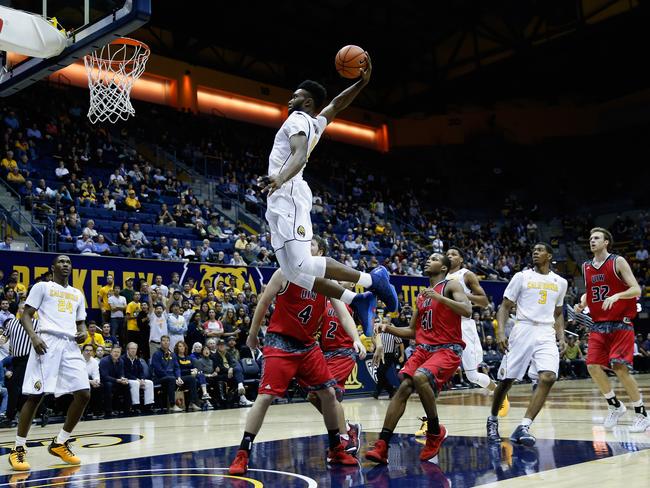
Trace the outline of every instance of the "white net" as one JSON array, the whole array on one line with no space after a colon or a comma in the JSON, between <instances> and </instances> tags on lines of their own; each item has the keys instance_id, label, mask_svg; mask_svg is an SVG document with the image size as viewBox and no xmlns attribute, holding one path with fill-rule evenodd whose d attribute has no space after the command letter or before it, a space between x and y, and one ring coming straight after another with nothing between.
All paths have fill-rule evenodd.
<instances>
[{"instance_id":1,"label":"white net","mask_svg":"<svg viewBox=\"0 0 650 488\"><path fill-rule=\"evenodd\" d=\"M87 73L90 92L90 106L87 116L92 123L108 121L115 124L118 120L126 120L131 116L136 114L130 100L131 90L135 82L143 73L150 54L149 48L142 42L127 38L121 38L84 57L84 61Z\"/></svg>"}]
</instances>

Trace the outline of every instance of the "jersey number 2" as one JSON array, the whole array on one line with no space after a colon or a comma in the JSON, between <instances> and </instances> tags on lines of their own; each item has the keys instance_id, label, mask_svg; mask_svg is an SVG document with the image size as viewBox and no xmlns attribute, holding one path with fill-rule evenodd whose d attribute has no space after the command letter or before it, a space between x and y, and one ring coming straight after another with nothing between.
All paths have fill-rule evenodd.
<instances>
[{"instance_id":1,"label":"jersey number 2","mask_svg":"<svg viewBox=\"0 0 650 488\"><path fill-rule=\"evenodd\" d=\"M308 305L308 306L298 313L297 315L300 319L303 325L307 323L311 317L313 308L312 305Z\"/></svg>"},{"instance_id":2,"label":"jersey number 2","mask_svg":"<svg viewBox=\"0 0 650 488\"><path fill-rule=\"evenodd\" d=\"M601 302L608 298L609 288L606 284L601 286L596 286L591 288L592 296L592 300L594 303Z\"/></svg>"},{"instance_id":3,"label":"jersey number 2","mask_svg":"<svg viewBox=\"0 0 650 488\"><path fill-rule=\"evenodd\" d=\"M338 325L339 324L335 321L330 321L329 324L329 328L325 335L327 339L333 340L335 339L335 335L334 335L337 329Z\"/></svg>"}]
</instances>

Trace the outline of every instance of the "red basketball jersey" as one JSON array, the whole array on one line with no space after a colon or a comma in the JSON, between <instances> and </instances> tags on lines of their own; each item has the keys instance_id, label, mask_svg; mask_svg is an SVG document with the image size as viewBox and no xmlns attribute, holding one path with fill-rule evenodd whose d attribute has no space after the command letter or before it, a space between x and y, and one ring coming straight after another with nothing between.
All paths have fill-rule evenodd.
<instances>
[{"instance_id":1,"label":"red basketball jersey","mask_svg":"<svg viewBox=\"0 0 650 488\"><path fill-rule=\"evenodd\" d=\"M627 290L629 286L621 279L616 270L615 263L618 255L610 254L604 262L598 268L594 266L593 261L588 261L583 264L583 274L585 278L586 292L586 297L590 315L594 322L621 322L630 323L637 315L636 298L619 300L608 310L603 310L602 306L605 299L613 295Z\"/></svg>"},{"instance_id":2,"label":"red basketball jersey","mask_svg":"<svg viewBox=\"0 0 650 488\"><path fill-rule=\"evenodd\" d=\"M353 340L345 331L330 300L328 298L321 328L320 342L322 351L333 351L344 348L353 348ZM347 310L351 313L350 307L346 305Z\"/></svg>"},{"instance_id":3,"label":"red basketball jersey","mask_svg":"<svg viewBox=\"0 0 650 488\"><path fill-rule=\"evenodd\" d=\"M444 345L442 344L460 344L464 349L465 345L462 339L461 320L461 316L445 305L437 301L420 294L417 299L417 307L416 344ZM448 280L444 280L434 286L434 290L443 296Z\"/></svg>"},{"instance_id":4,"label":"red basketball jersey","mask_svg":"<svg viewBox=\"0 0 650 488\"><path fill-rule=\"evenodd\" d=\"M300 287L289 282L285 289L277 295L276 304L267 332L271 332L291 337L306 345L312 345L315 341L315 336L321 324L326 305L326 297Z\"/></svg>"}]
</instances>

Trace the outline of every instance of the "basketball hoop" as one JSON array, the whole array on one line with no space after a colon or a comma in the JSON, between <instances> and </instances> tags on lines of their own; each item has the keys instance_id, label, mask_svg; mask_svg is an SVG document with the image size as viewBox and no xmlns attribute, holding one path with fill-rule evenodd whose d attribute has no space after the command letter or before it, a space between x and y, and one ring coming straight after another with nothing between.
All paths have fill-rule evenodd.
<instances>
[{"instance_id":1,"label":"basketball hoop","mask_svg":"<svg viewBox=\"0 0 650 488\"><path fill-rule=\"evenodd\" d=\"M150 54L150 49L145 43L129 38L120 38L96 51L84 56L84 61L88 77L88 83L90 91L90 106L87 116L92 123L108 121L115 124L120 119L126 121L130 116L135 115L135 111L130 101L130 94L134 83L143 73Z\"/></svg>"}]
</instances>

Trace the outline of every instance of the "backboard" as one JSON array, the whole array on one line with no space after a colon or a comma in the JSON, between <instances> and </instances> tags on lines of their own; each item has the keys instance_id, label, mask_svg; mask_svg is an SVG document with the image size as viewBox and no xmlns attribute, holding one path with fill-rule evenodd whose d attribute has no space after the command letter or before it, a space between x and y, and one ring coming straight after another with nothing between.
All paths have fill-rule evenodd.
<instances>
[{"instance_id":1,"label":"backboard","mask_svg":"<svg viewBox=\"0 0 650 488\"><path fill-rule=\"evenodd\" d=\"M42 58L19 56L4 51L0 52L2 67L0 74L0 96L5 97L15 93L82 58L86 54L99 49L117 39L123 37L147 23L151 15L151 0L9 0L0 2L4 6L37 14L49 19L56 18L56 23L69 33L68 46L55 56L46 59Z\"/></svg>"}]
</instances>

